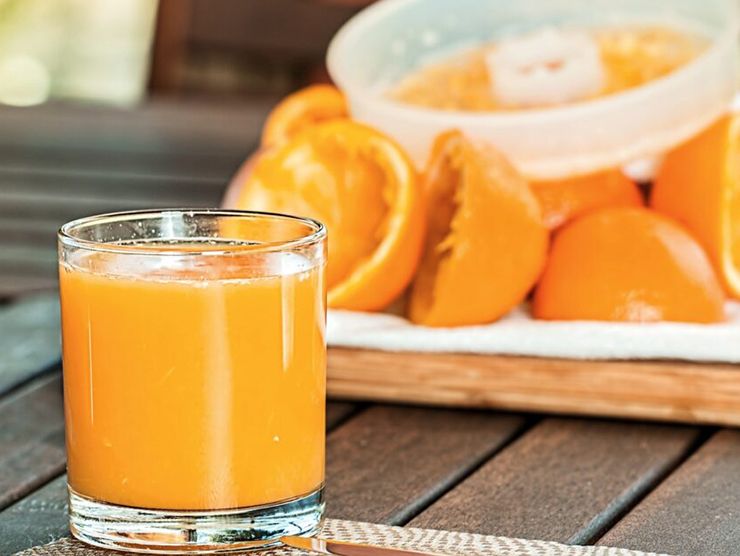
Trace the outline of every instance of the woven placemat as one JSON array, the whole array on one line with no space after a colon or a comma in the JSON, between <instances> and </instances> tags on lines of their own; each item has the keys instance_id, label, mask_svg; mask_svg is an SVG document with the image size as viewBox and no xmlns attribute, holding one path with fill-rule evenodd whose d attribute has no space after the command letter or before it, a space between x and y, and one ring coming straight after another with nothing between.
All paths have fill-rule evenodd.
<instances>
[{"instance_id":1,"label":"woven placemat","mask_svg":"<svg viewBox=\"0 0 740 556\"><path fill-rule=\"evenodd\" d=\"M326 538L364 543L390 547L432 551L441 554L460 556L668 556L625 549L591 546L570 546L552 542L517 539L475 534L400 527L330 519L325 522L320 535ZM91 548L75 540L67 538L20 552L15 556L109 556L112 552ZM281 548L257 553L263 556L299 556L306 553L293 549Z\"/></svg>"}]
</instances>

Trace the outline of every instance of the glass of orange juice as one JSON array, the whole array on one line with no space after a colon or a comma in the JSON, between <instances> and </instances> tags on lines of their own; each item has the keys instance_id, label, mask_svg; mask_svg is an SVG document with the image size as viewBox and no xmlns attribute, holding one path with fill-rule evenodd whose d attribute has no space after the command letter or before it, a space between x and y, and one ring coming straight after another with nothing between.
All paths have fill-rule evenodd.
<instances>
[{"instance_id":1,"label":"glass of orange juice","mask_svg":"<svg viewBox=\"0 0 740 556\"><path fill-rule=\"evenodd\" d=\"M70 526L73 536L94 545L126 550L166 553L240 550L270 545L283 535L310 534L318 528L323 511L325 428L325 285L326 231L317 221L278 214L216 210L156 210L93 216L65 224L58 233Z\"/></svg>"}]
</instances>

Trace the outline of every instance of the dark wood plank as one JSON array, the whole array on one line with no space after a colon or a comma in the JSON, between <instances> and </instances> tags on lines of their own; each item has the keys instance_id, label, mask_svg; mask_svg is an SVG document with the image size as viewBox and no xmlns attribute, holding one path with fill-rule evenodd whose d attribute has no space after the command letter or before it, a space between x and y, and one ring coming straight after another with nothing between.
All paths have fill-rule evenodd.
<instances>
[{"instance_id":1,"label":"dark wood plank","mask_svg":"<svg viewBox=\"0 0 740 556\"><path fill-rule=\"evenodd\" d=\"M166 196L157 196L153 190L151 195L130 196L108 195L103 191L96 195L77 195L73 192L40 193L35 191L19 192L6 191L0 188L0 216L28 216L48 218L54 216L62 222L88 215L108 212L149 208L163 208L217 206L221 197L220 193L191 198L180 195Z\"/></svg>"},{"instance_id":2,"label":"dark wood plank","mask_svg":"<svg viewBox=\"0 0 740 556\"><path fill-rule=\"evenodd\" d=\"M150 101L134 110L64 103L21 109L0 106L0 167L17 172L56 174L61 178L78 176L96 179L102 175L126 177L181 178L185 181L198 180L225 183L243 160L258 145L262 122L276 98L237 103L169 102Z\"/></svg>"},{"instance_id":3,"label":"dark wood plank","mask_svg":"<svg viewBox=\"0 0 740 556\"><path fill-rule=\"evenodd\" d=\"M66 474L53 480L29 496L21 500L4 511L0 513L0 554L7 555L35 546L47 543L68 535Z\"/></svg>"},{"instance_id":4,"label":"dark wood plank","mask_svg":"<svg viewBox=\"0 0 740 556\"><path fill-rule=\"evenodd\" d=\"M597 537L658 482L691 450L698 437L698 430L692 428L569 419L548 419L536 426L409 523L414 526L444 529L473 531L479 533L587 544Z\"/></svg>"},{"instance_id":5,"label":"dark wood plank","mask_svg":"<svg viewBox=\"0 0 740 556\"><path fill-rule=\"evenodd\" d=\"M36 273L31 275L23 274L16 274L13 268L12 275L0 264L0 299L7 298L14 298L16 296L56 290L58 285L58 281L56 273L51 273L45 272L41 274Z\"/></svg>"},{"instance_id":6,"label":"dark wood plank","mask_svg":"<svg viewBox=\"0 0 740 556\"><path fill-rule=\"evenodd\" d=\"M150 207L210 207L219 206L223 190L230 174L225 174L222 179L211 181L194 180L185 178L129 177L101 177L82 175L55 177L51 175L10 171L0 167L0 265L7 263L8 268L0 268L2 274L12 273L30 266L48 272L55 260L56 232L61 225L70 219L94 213ZM48 251L40 257L34 250L42 246Z\"/></svg>"},{"instance_id":7,"label":"dark wood plank","mask_svg":"<svg viewBox=\"0 0 740 556\"><path fill-rule=\"evenodd\" d=\"M230 164L224 164L219 174L211 177L201 177L190 173L187 168L173 169L172 175L156 175L136 173L136 168L130 168L128 173L117 173L111 170L91 170L86 168L77 170L26 168L20 168L8 165L0 165L0 186L3 190L17 193L33 191L51 193L58 193L94 195L109 194L115 196L175 196L198 197L219 195L227 180L237 169ZM241 156L235 162L242 162Z\"/></svg>"},{"instance_id":8,"label":"dark wood plank","mask_svg":"<svg viewBox=\"0 0 740 556\"><path fill-rule=\"evenodd\" d=\"M55 295L59 285L59 279L54 261L48 261L41 267L28 267L17 261L0 261L0 299L5 299L45 294ZM55 344L49 344L51 348ZM0 245L0 250L4 249Z\"/></svg>"},{"instance_id":9,"label":"dark wood plank","mask_svg":"<svg viewBox=\"0 0 740 556\"><path fill-rule=\"evenodd\" d=\"M0 395L33 376L49 368L60 360L60 324L58 299L56 293L47 293L27 297L12 303L0 306L0 370Z\"/></svg>"},{"instance_id":10,"label":"dark wood plank","mask_svg":"<svg viewBox=\"0 0 740 556\"><path fill-rule=\"evenodd\" d=\"M599 544L617 545L647 551L656 551L689 556L736 556L740 551L740 431L727 429L719 432L710 439L674 473L600 540Z\"/></svg>"},{"instance_id":11,"label":"dark wood plank","mask_svg":"<svg viewBox=\"0 0 740 556\"><path fill-rule=\"evenodd\" d=\"M37 379L4 399L0 403L0 470L0 508L6 507L63 472L65 459L61 380L58 374Z\"/></svg>"},{"instance_id":12,"label":"dark wood plank","mask_svg":"<svg viewBox=\"0 0 740 556\"><path fill-rule=\"evenodd\" d=\"M58 286L58 281L56 277L49 275L27 276L6 276L2 274L3 270L0 270L0 300L15 298L19 296L32 295L56 290Z\"/></svg>"},{"instance_id":13,"label":"dark wood plank","mask_svg":"<svg viewBox=\"0 0 740 556\"><path fill-rule=\"evenodd\" d=\"M351 416L357 413L362 407L360 404L354 404L346 402L341 402L331 401L327 403L326 424L327 430L332 430L345 421Z\"/></svg>"},{"instance_id":14,"label":"dark wood plank","mask_svg":"<svg viewBox=\"0 0 740 556\"><path fill-rule=\"evenodd\" d=\"M0 143L0 167L27 172L58 172L63 175L79 174L84 175L103 174L107 175L164 177L183 176L206 181L221 179L235 170L248 153L254 150L256 143L252 141L225 146L220 152L180 153L167 143L156 143L142 146L143 151L129 151L127 143L101 145L74 144L59 142L51 144L46 139L34 137L17 144ZM189 150L196 150L198 146L190 146ZM130 142L137 142L133 137Z\"/></svg>"},{"instance_id":15,"label":"dark wood plank","mask_svg":"<svg viewBox=\"0 0 740 556\"><path fill-rule=\"evenodd\" d=\"M7 275L52 275L57 272L57 254L56 247L52 245L35 245L31 246L15 245L9 245L0 243L0 273Z\"/></svg>"},{"instance_id":16,"label":"dark wood plank","mask_svg":"<svg viewBox=\"0 0 740 556\"><path fill-rule=\"evenodd\" d=\"M267 114L278 99L273 96L265 99L251 98L247 101L224 101L217 103L195 100L152 99L132 109L66 102L51 103L31 108L0 107L0 127L4 132L0 139L0 154L5 145L48 148L52 151L68 152L75 150L94 162L93 154L102 152L119 153L123 156L128 153L157 153L162 157L173 154L181 160L190 155L219 155L255 145L258 141L261 126ZM153 163L162 158L151 157ZM45 164L42 159L37 164Z\"/></svg>"},{"instance_id":17,"label":"dark wood plank","mask_svg":"<svg viewBox=\"0 0 740 556\"><path fill-rule=\"evenodd\" d=\"M34 217L30 218L27 216L9 215L0 218L0 243L7 245L40 245L48 247L55 244L56 240L56 233L58 229L64 222L59 218L55 216L45 217Z\"/></svg>"},{"instance_id":18,"label":"dark wood plank","mask_svg":"<svg viewBox=\"0 0 740 556\"><path fill-rule=\"evenodd\" d=\"M525 426L524 418L504 414L380 406L373 406L329 435L327 446L327 512L329 517L395 524L402 524L455 484L508 442Z\"/></svg>"}]
</instances>

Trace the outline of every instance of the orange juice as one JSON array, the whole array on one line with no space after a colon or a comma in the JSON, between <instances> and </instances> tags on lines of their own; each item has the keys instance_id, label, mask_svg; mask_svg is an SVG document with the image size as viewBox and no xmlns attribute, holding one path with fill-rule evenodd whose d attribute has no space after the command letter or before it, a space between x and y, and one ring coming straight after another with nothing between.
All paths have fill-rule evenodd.
<instances>
[{"instance_id":1,"label":"orange juice","mask_svg":"<svg viewBox=\"0 0 740 556\"><path fill-rule=\"evenodd\" d=\"M76 493L98 500L137 508L195 510L240 508L288 500L313 492L324 483L325 380L324 294L323 267L302 264L295 254L283 254L294 259L276 272L263 269L245 271L225 257L204 257L195 268L140 268L120 273L114 259L128 256L90 253L60 266L60 286L63 320L63 348L69 484Z\"/></svg>"}]
</instances>

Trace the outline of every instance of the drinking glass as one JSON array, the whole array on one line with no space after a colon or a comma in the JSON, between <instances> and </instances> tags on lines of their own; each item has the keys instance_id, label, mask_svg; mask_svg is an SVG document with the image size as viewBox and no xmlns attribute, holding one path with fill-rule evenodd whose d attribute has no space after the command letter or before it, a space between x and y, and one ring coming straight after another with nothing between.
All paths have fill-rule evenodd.
<instances>
[{"instance_id":1,"label":"drinking glass","mask_svg":"<svg viewBox=\"0 0 740 556\"><path fill-rule=\"evenodd\" d=\"M116 213L80 219L64 225L58 234L70 527L72 535L95 546L156 553L242 550L270 545L283 535L311 534L318 528L323 511L325 428L325 289L326 231L317 221L284 215L242 211L177 209Z\"/></svg>"}]
</instances>

